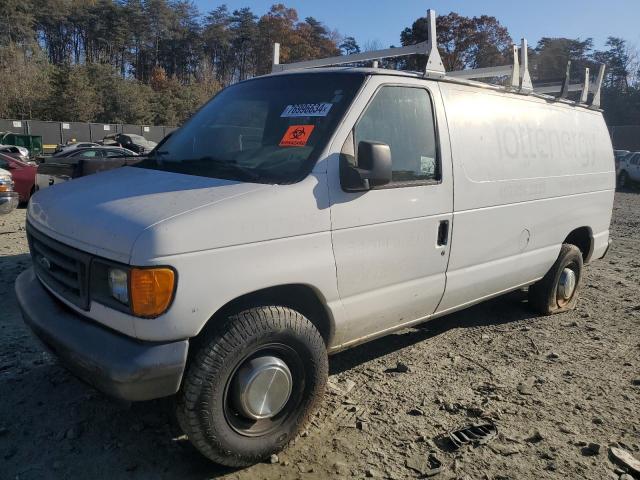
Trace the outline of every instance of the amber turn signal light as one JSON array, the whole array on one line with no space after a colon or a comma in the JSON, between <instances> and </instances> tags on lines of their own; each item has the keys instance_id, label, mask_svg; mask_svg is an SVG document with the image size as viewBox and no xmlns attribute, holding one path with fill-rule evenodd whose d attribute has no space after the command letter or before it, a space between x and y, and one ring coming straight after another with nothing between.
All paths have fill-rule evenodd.
<instances>
[{"instance_id":1,"label":"amber turn signal light","mask_svg":"<svg viewBox=\"0 0 640 480\"><path fill-rule=\"evenodd\" d=\"M168 268L152 268L144 269L134 268L130 270L130 287L131 309L134 315L142 317L155 317L165 312L169 306L173 298L175 282L175 275L174 271Z\"/></svg>"}]
</instances>

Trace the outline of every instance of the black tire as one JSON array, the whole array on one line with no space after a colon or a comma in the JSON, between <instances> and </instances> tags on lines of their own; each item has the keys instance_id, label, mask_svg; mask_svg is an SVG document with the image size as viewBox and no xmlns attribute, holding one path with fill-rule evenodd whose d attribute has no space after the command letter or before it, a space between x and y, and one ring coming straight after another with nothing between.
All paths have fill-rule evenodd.
<instances>
[{"instance_id":1,"label":"black tire","mask_svg":"<svg viewBox=\"0 0 640 480\"><path fill-rule=\"evenodd\" d=\"M629 177L626 171L623 171L619 174L618 179L618 187L622 189L627 188L629 185Z\"/></svg>"},{"instance_id":2,"label":"black tire","mask_svg":"<svg viewBox=\"0 0 640 480\"><path fill-rule=\"evenodd\" d=\"M579 248L570 244L563 244L559 255L556 261L551 268L543 278L531 286L528 293L529 304L538 312L544 315L550 315L575 309L582 281L583 263L583 259L582 254ZM559 294L559 282L565 268L571 269L575 275L575 287L570 298L566 299Z\"/></svg>"},{"instance_id":3,"label":"black tire","mask_svg":"<svg viewBox=\"0 0 640 480\"><path fill-rule=\"evenodd\" d=\"M249 309L231 316L207 336L192 359L177 399L177 416L179 424L195 447L206 457L219 464L234 467L248 466L257 463L282 450L298 434L321 403L328 374L327 350L321 335L312 323L298 312L284 307L269 306ZM292 381L291 393L281 412L272 419L253 421L242 415L234 406L233 382L241 365L251 359L264 354L277 356L283 359L291 371Z\"/></svg>"}]
</instances>

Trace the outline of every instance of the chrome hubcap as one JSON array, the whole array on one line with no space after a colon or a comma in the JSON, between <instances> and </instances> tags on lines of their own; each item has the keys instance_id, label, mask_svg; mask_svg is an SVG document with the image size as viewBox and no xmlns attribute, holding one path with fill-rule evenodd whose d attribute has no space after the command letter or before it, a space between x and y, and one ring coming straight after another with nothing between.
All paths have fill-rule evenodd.
<instances>
[{"instance_id":1,"label":"chrome hubcap","mask_svg":"<svg viewBox=\"0 0 640 480\"><path fill-rule=\"evenodd\" d=\"M558 295L559 299L566 301L570 300L574 293L576 286L576 274L572 269L568 268L564 268L562 272L559 280L558 289Z\"/></svg>"},{"instance_id":2,"label":"chrome hubcap","mask_svg":"<svg viewBox=\"0 0 640 480\"><path fill-rule=\"evenodd\" d=\"M256 420L272 418L282 411L290 397L292 390L292 374L284 361L274 356L263 356L248 360L238 370L234 384L234 398L238 411L247 417Z\"/></svg>"}]
</instances>

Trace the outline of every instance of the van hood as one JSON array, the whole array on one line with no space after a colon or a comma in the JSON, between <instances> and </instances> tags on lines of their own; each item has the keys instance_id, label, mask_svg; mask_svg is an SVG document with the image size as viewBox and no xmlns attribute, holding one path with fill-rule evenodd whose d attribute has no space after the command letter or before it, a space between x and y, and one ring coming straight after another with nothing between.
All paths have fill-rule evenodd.
<instances>
[{"instance_id":1,"label":"van hood","mask_svg":"<svg viewBox=\"0 0 640 480\"><path fill-rule=\"evenodd\" d=\"M251 192L270 187L268 185L186 175L132 167L125 167L102 173L87 176L47 188L36 193L30 201L27 218L34 227L58 241L90 253L129 264L132 250L137 238L145 231L166 220L194 210L213 205Z\"/></svg>"}]
</instances>

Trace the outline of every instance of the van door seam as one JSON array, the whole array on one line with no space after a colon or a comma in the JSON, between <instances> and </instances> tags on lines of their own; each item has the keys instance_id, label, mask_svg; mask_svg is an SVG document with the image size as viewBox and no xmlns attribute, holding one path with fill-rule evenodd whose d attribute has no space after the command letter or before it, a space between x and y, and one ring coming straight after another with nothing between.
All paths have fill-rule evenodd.
<instances>
[{"instance_id":1,"label":"van door seam","mask_svg":"<svg viewBox=\"0 0 640 480\"><path fill-rule=\"evenodd\" d=\"M440 83L437 83L438 89L440 96L440 105L442 109L445 121L447 137L449 144L449 161L451 169L451 203L450 222L447 260L444 273L444 287L440 299L433 312L432 315L437 312L446 294L448 281L448 272L453 249L455 225L454 226L455 212L455 180L452 144L451 143L449 123L442 90Z\"/></svg>"}]
</instances>

